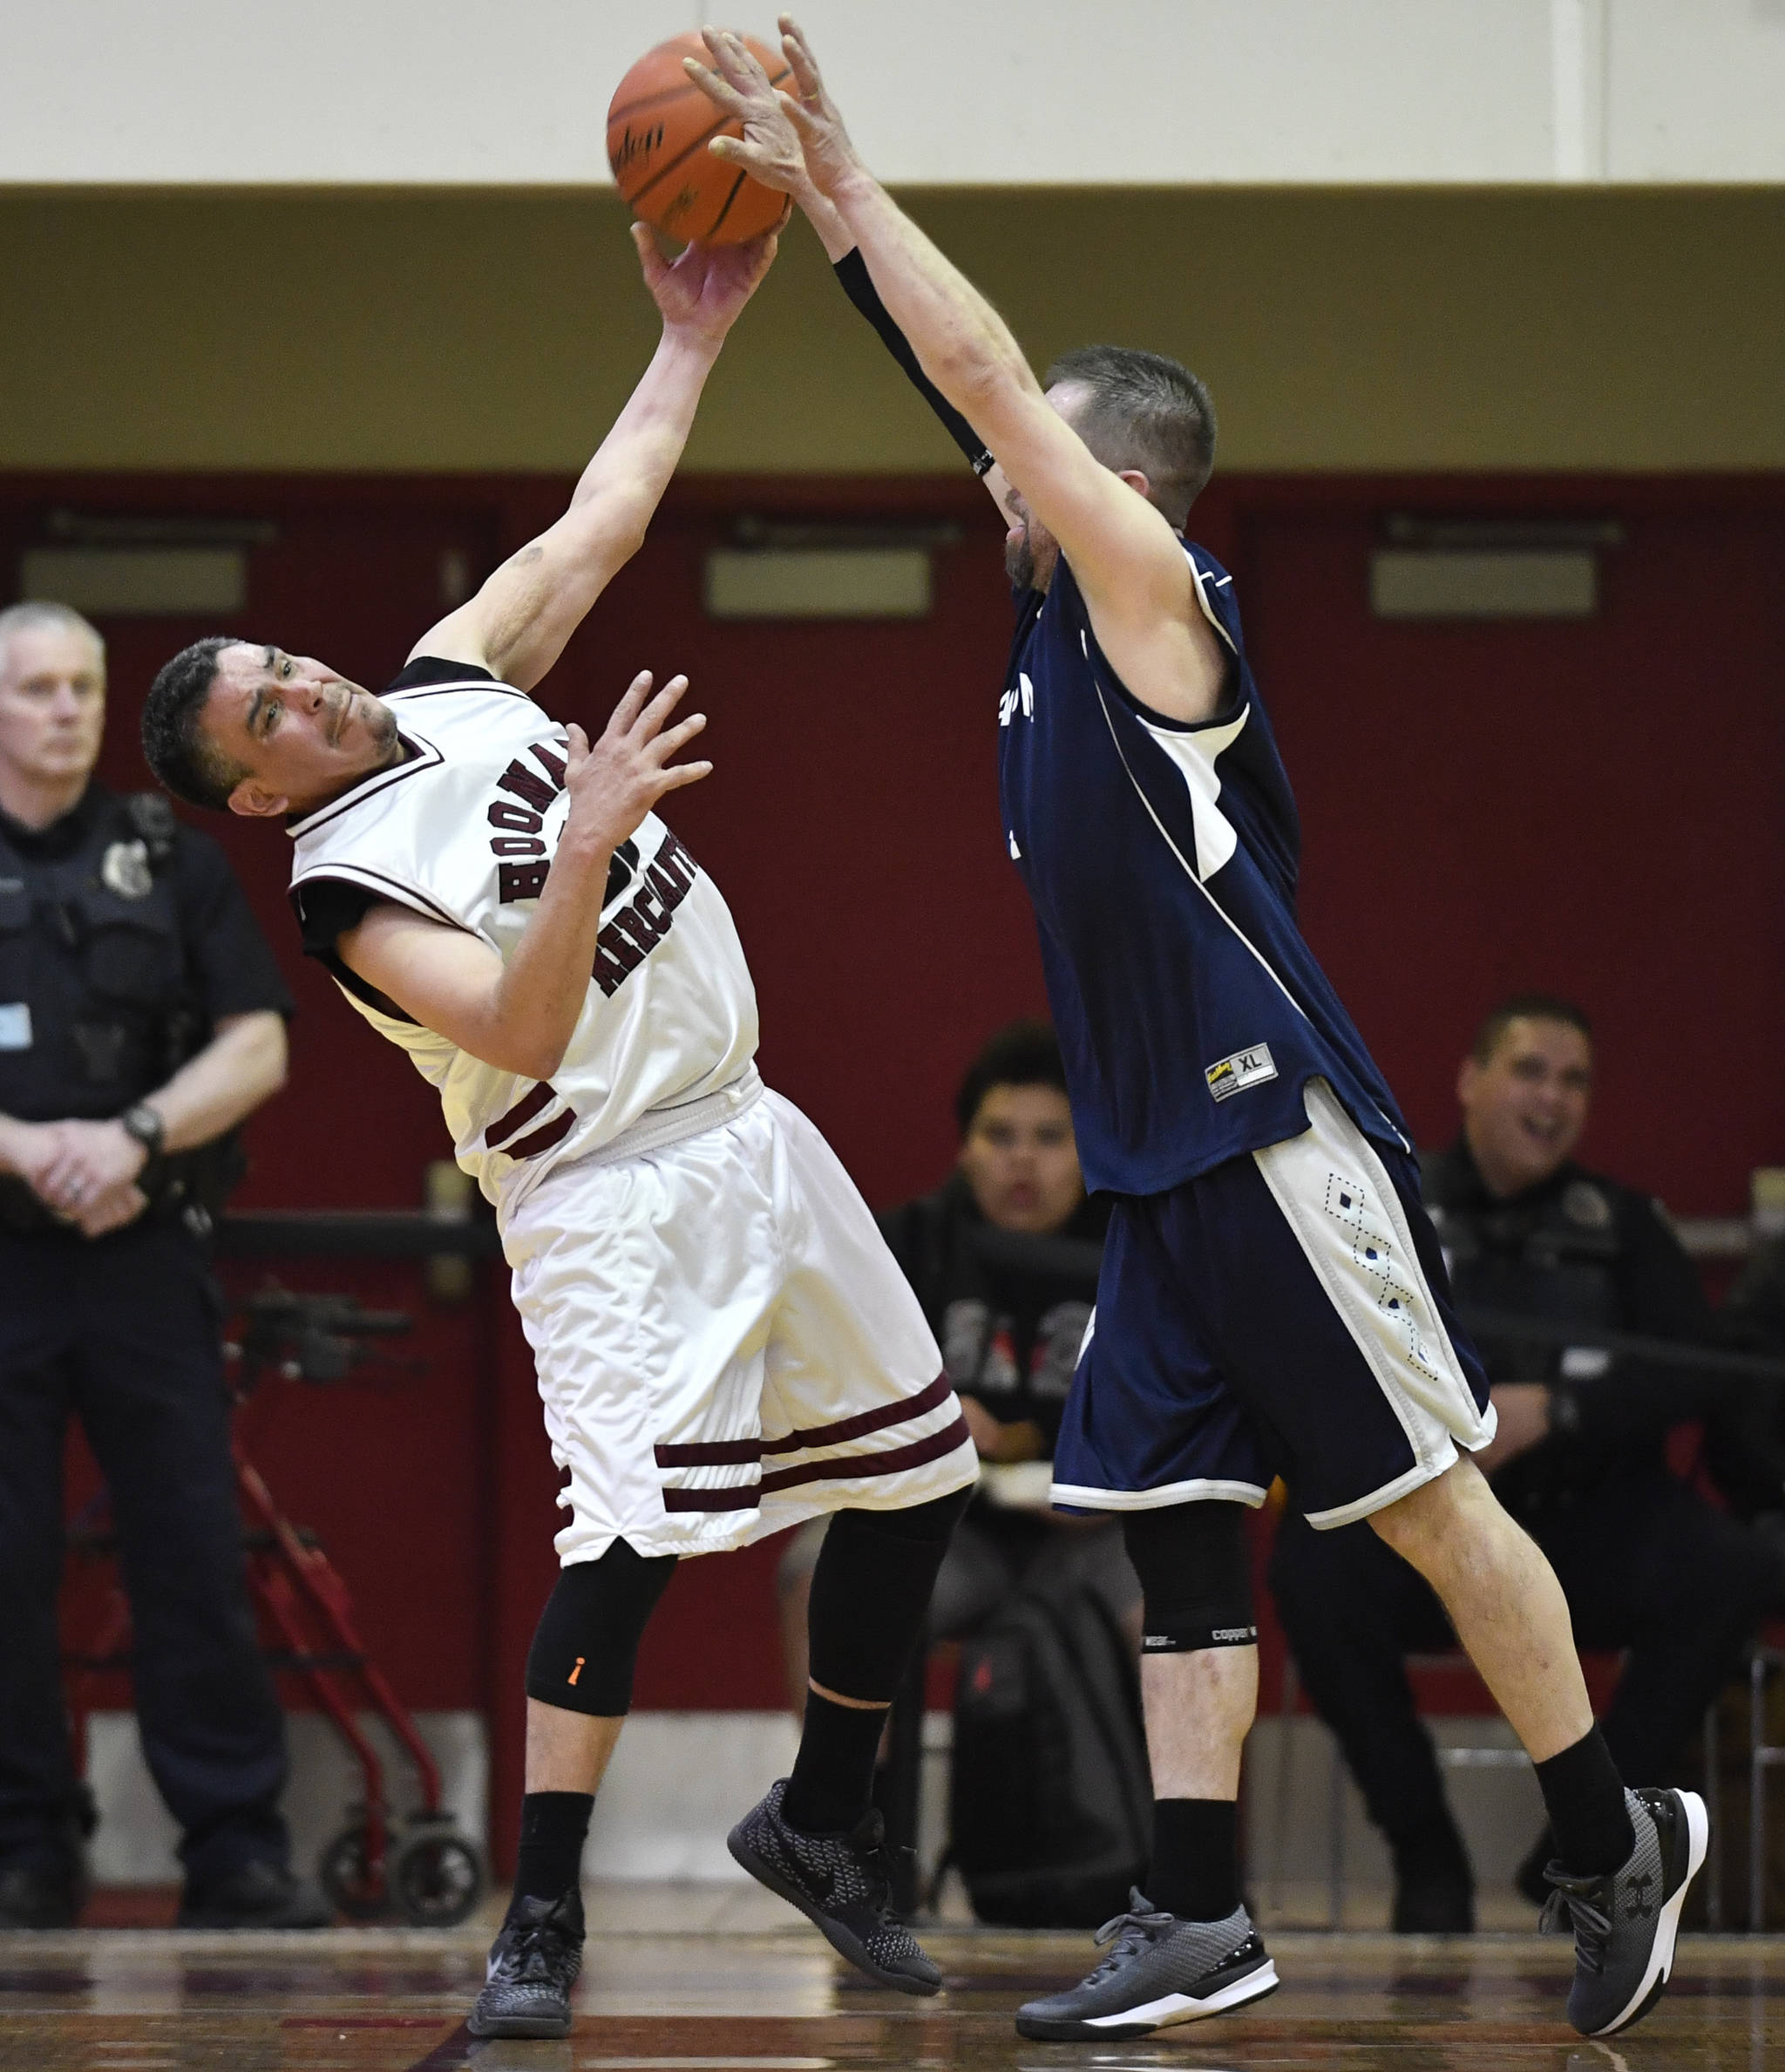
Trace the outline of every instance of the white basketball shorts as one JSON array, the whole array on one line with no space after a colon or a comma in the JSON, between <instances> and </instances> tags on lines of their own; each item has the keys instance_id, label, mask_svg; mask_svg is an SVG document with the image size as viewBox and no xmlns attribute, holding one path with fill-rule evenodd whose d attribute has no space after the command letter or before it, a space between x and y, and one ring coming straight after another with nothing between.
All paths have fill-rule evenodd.
<instances>
[{"instance_id":1,"label":"white basketball shorts","mask_svg":"<svg viewBox=\"0 0 1785 2072\"><path fill-rule=\"evenodd\" d=\"M621 1536L643 1556L696 1554L736 1547L839 1507L897 1509L939 1498L976 1479L976 1452L921 1309L860 1196L820 1133L791 1103L768 1090L714 1126L633 1157L593 1157L552 1171L518 1205L503 1233L515 1301L533 1355L553 1459L568 1478L558 1501L572 1516L554 1541L563 1565L598 1559Z\"/></svg>"}]
</instances>

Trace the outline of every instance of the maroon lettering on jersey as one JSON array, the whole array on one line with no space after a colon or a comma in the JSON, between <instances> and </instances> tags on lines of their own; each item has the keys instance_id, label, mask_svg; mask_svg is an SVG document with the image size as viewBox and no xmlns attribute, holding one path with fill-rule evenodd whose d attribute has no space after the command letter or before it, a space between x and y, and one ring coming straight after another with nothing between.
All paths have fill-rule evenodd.
<instances>
[{"instance_id":1,"label":"maroon lettering on jersey","mask_svg":"<svg viewBox=\"0 0 1785 2072\"><path fill-rule=\"evenodd\" d=\"M643 960L643 954L610 925L602 929L598 938L592 976L601 987L605 996L610 997Z\"/></svg>"},{"instance_id":2,"label":"maroon lettering on jersey","mask_svg":"<svg viewBox=\"0 0 1785 2072\"><path fill-rule=\"evenodd\" d=\"M499 901L504 904L540 898L551 868L549 859L524 864L504 862L498 865Z\"/></svg>"},{"instance_id":3,"label":"maroon lettering on jersey","mask_svg":"<svg viewBox=\"0 0 1785 2072\"><path fill-rule=\"evenodd\" d=\"M567 780L567 763L543 743L531 745L527 752L546 770L558 790L563 789Z\"/></svg>"},{"instance_id":4,"label":"maroon lettering on jersey","mask_svg":"<svg viewBox=\"0 0 1785 2072\"><path fill-rule=\"evenodd\" d=\"M512 761L497 782L499 787L523 799L526 804L542 813L551 806L556 795L554 786L517 760Z\"/></svg>"},{"instance_id":5,"label":"maroon lettering on jersey","mask_svg":"<svg viewBox=\"0 0 1785 2072\"><path fill-rule=\"evenodd\" d=\"M648 954L655 946L668 925L667 919L662 927L655 925L639 911L635 901L614 914L607 927L619 930L637 946L641 954Z\"/></svg>"},{"instance_id":6,"label":"maroon lettering on jersey","mask_svg":"<svg viewBox=\"0 0 1785 2072\"><path fill-rule=\"evenodd\" d=\"M609 997L669 930L674 913L693 886L697 869L693 859L673 834L668 833L631 901L611 917L600 932L593 976Z\"/></svg>"},{"instance_id":7,"label":"maroon lettering on jersey","mask_svg":"<svg viewBox=\"0 0 1785 2072\"><path fill-rule=\"evenodd\" d=\"M543 826L543 816L529 808L512 804L506 801L497 801L487 809L487 820L493 826L517 832L537 834Z\"/></svg>"},{"instance_id":8,"label":"maroon lettering on jersey","mask_svg":"<svg viewBox=\"0 0 1785 2072\"><path fill-rule=\"evenodd\" d=\"M668 926L669 909L662 903L648 879L647 883L640 888L632 904L635 911L659 939Z\"/></svg>"}]
</instances>

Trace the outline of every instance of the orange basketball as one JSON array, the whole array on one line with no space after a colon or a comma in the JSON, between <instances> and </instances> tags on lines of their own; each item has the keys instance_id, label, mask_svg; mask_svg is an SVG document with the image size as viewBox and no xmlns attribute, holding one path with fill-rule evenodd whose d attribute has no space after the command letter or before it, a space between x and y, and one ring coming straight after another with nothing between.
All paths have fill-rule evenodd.
<instances>
[{"instance_id":1,"label":"orange basketball","mask_svg":"<svg viewBox=\"0 0 1785 2072\"><path fill-rule=\"evenodd\" d=\"M688 32L658 44L633 65L621 83L608 109L607 137L609 162L621 195L638 216L675 241L726 244L743 242L774 227L786 198L711 154L706 147L715 136L741 136L741 124L726 116L685 76L682 58L694 57L710 67L712 59L698 33ZM784 58L752 37L744 41L777 86L791 77Z\"/></svg>"}]
</instances>

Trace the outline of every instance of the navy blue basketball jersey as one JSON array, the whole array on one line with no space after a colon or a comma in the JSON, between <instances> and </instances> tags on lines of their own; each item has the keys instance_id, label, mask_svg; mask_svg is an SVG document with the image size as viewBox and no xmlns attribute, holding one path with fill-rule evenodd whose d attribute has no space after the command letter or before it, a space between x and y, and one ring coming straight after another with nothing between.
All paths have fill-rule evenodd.
<instances>
[{"instance_id":1,"label":"navy blue basketball jersey","mask_svg":"<svg viewBox=\"0 0 1785 2072\"><path fill-rule=\"evenodd\" d=\"M1088 1187L1132 1194L1161 1193L1232 1158L1300 1134L1308 1126L1301 1091L1310 1077L1325 1078L1363 1132L1405 1149L1408 1139L1385 1083L1295 924L1300 827L1290 785L1247 662L1231 579L1201 547L1187 546L1200 604L1230 658L1221 710L1211 722L1187 726L1151 711L1129 692L1100 651L1082 594L1062 555L1048 594L1023 599L1001 712L1001 792L1007 842L1035 906L1051 1007L1064 1056L1080 1158Z\"/></svg>"}]
</instances>

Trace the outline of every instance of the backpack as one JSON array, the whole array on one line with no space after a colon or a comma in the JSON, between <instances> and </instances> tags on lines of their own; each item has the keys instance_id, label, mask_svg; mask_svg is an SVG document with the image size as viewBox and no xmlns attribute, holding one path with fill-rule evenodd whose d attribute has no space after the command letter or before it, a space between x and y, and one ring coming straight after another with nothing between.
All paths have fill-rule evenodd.
<instances>
[{"instance_id":1,"label":"backpack","mask_svg":"<svg viewBox=\"0 0 1785 2072\"><path fill-rule=\"evenodd\" d=\"M1130 1887L1144 1883L1150 1845L1151 1792L1137 1670L1122 1631L1097 1595L1080 1586L1050 1598L1019 1591L962 1647L954 1718L950 1852L980 1920L1015 1926L1093 1926L1126 1909Z\"/></svg>"}]
</instances>

